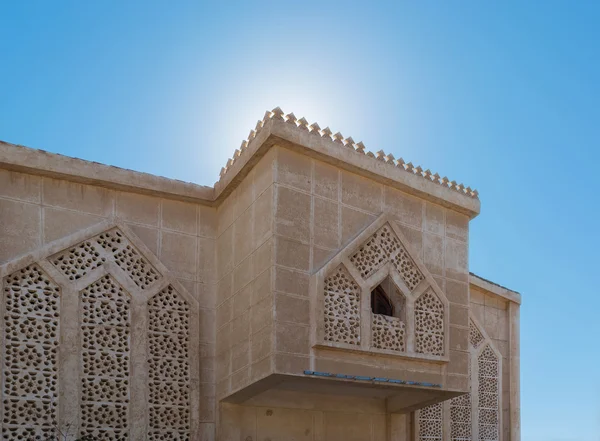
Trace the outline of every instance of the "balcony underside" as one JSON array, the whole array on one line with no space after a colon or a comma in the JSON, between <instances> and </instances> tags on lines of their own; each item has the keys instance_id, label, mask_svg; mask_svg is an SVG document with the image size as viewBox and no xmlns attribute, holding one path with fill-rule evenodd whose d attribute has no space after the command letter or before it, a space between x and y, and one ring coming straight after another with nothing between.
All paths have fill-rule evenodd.
<instances>
[{"instance_id":1,"label":"balcony underside","mask_svg":"<svg viewBox=\"0 0 600 441\"><path fill-rule=\"evenodd\" d=\"M423 386L406 384L398 384L386 382L358 380L312 375L300 376L280 374L272 374L223 399L223 401L240 404L247 404L255 406L287 406L291 403L282 403L282 400L291 400L292 404L302 403L294 407L319 408L326 397L339 399L345 397L370 400L380 400L387 413L407 413L438 402L445 401L465 393L461 392L445 390L440 387Z\"/></svg>"}]
</instances>

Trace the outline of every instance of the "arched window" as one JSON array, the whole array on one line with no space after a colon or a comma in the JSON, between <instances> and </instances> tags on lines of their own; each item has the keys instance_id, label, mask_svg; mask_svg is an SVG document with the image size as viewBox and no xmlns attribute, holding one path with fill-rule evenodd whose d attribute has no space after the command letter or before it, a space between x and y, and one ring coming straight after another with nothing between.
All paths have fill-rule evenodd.
<instances>
[{"instance_id":1,"label":"arched window","mask_svg":"<svg viewBox=\"0 0 600 441\"><path fill-rule=\"evenodd\" d=\"M394 316L394 307L381 285L378 285L371 293L371 308L373 313L383 315L390 316Z\"/></svg>"}]
</instances>

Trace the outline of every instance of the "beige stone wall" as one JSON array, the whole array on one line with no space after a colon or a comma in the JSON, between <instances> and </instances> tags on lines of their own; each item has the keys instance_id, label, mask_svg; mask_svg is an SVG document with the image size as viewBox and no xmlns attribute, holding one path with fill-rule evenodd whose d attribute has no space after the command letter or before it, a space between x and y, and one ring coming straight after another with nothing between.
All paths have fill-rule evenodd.
<instances>
[{"instance_id":1,"label":"beige stone wall","mask_svg":"<svg viewBox=\"0 0 600 441\"><path fill-rule=\"evenodd\" d=\"M271 373L271 358L273 334L272 258L273 240L273 174L275 165L273 153L268 153L252 170L218 208L217 251L217 265L216 269L217 287L216 315L217 341L216 354L217 358L216 371L217 397L224 397Z\"/></svg>"},{"instance_id":2,"label":"beige stone wall","mask_svg":"<svg viewBox=\"0 0 600 441\"><path fill-rule=\"evenodd\" d=\"M470 293L471 294L470 301L471 312L485 330L492 342L494 346L500 353L502 357L502 383L503 387L502 396L502 425L503 439L509 440L511 423L510 412L510 388L514 381L510 376L510 369L512 361L509 357L510 355L510 338L509 331L511 319L509 311L509 301L501 297L497 296L473 286L471 286Z\"/></svg>"},{"instance_id":3,"label":"beige stone wall","mask_svg":"<svg viewBox=\"0 0 600 441\"><path fill-rule=\"evenodd\" d=\"M386 415L384 399L317 397L282 391L268 396L260 395L241 405L219 402L272 373L301 375L305 369L443 383L445 388L460 390L467 388L469 309L485 330L502 356L503 441L509 441L511 396L508 385L518 379L511 378L509 301L469 285L468 258L469 216L286 148L274 146L245 175L235 179L233 191L215 202L216 207L0 169L0 265L106 220L120 219L145 245L198 302L199 332L190 338L198 348L199 396L198 404L200 440L230 440L304 439L311 440L410 440L410 418ZM312 348L310 277L383 212L399 227L449 301L449 362L401 361L392 357Z\"/></svg>"},{"instance_id":4,"label":"beige stone wall","mask_svg":"<svg viewBox=\"0 0 600 441\"><path fill-rule=\"evenodd\" d=\"M310 274L326 262L382 213L386 213L396 222L450 301L450 362L447 368L447 387L461 389L467 386L466 368L468 360L468 217L378 183L284 148L278 148L274 189L275 195L275 277L282 282L275 287L276 340L275 345L276 358L284 371L297 374L310 367L308 279ZM330 372L349 372L362 375L373 372L373 362L351 354L321 350L316 352L315 370ZM412 368L420 371L413 374L415 381L431 381L439 378L440 366L415 363ZM379 365L384 364L393 369L394 362L381 361ZM293 282L285 282L291 273L295 276Z\"/></svg>"},{"instance_id":5,"label":"beige stone wall","mask_svg":"<svg viewBox=\"0 0 600 441\"><path fill-rule=\"evenodd\" d=\"M216 288L215 241L217 234L217 209L206 206L110 189L0 169L0 264L6 263L55 241L63 239L86 228L107 220L115 218L122 220L159 259L199 303L199 333L193 337L193 344L199 347L200 401L197 405L200 413L201 432L214 433L215 412L214 354L215 348L215 304Z\"/></svg>"}]
</instances>

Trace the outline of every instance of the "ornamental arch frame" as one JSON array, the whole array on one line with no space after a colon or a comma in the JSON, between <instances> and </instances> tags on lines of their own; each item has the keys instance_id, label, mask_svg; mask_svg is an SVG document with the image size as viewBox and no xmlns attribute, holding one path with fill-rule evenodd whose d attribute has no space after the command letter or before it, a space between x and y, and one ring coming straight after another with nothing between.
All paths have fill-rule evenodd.
<instances>
[{"instance_id":1,"label":"ornamental arch frame","mask_svg":"<svg viewBox=\"0 0 600 441\"><path fill-rule=\"evenodd\" d=\"M4 386L9 368L4 362L0 367L0 425L5 432L1 437L6 440L23 433L27 436L46 435L57 428L64 432L68 426L71 434L99 434L106 439L151 440L166 436L171 439L198 438L200 427L199 403L200 397L200 369L198 339L200 327L198 302L130 228L118 218L111 218L52 242L34 251L0 266L0 277L3 287L0 305L0 339L3 343L3 359L8 337L6 293L10 290L7 281L12 275L38 268L50 282L60 288L58 327L60 344L56 343L56 383L52 399L56 406L55 420L38 424L21 424L15 419L7 420L9 406L18 399L24 402L41 401L34 396L13 397ZM125 355L125 373L119 379L104 373L97 378L88 376L89 360L84 362L87 326L95 317L84 316L90 309L89 302L102 303L92 314L105 320L128 303L126 340L128 345ZM127 399L118 402L112 407L127 406L125 428L97 425L85 427L85 416L81 408L85 389L99 399L98 384L112 384L126 384ZM87 269L81 273L71 267L61 269L56 258L77 249L82 251L91 241L97 261L89 266L89 255L80 258L82 265L88 263ZM115 304L109 295L86 298L85 293L92 285L106 283L125 294ZM168 358L168 362L183 365L183 377L174 380L157 374L152 366ZM104 248L99 242L110 235L122 240L117 246ZM158 340L175 352L161 354ZM169 387L179 390L179 397L167 396ZM120 327L109 325L105 335ZM161 299L164 307L156 308L156 302ZM34 315L24 315L26 320L36 319ZM113 347L103 351L114 355ZM176 355L174 346L179 346L180 355ZM172 328L164 328L163 323L170 323Z\"/></svg>"},{"instance_id":2,"label":"ornamental arch frame","mask_svg":"<svg viewBox=\"0 0 600 441\"><path fill-rule=\"evenodd\" d=\"M414 413L415 441L473 441L477 440L500 441L504 439L503 427L502 372L502 355L477 318L470 311L469 316L469 326L470 330L469 341L469 380L470 392L447 401L428 406ZM489 409L483 409L479 402L480 388L480 367L478 362L486 348L490 349L497 362L497 388L498 392L496 412L496 433L481 433L486 423L481 420L487 418L482 411L489 413Z\"/></svg>"},{"instance_id":3,"label":"ornamental arch frame","mask_svg":"<svg viewBox=\"0 0 600 441\"><path fill-rule=\"evenodd\" d=\"M312 312L311 341L312 347L318 347L391 356L408 359L416 359L444 363L449 361L449 301L413 247L392 218L387 213L383 213L352 239L328 261L313 272L310 280L311 306ZM340 268L349 275L358 287L359 304L358 308L360 327L360 340L358 344L327 340L325 320L327 310L326 303L326 279ZM400 351L373 347L372 328L373 319L370 304L370 291L388 277L398 287L405 299L406 319L405 328L406 350ZM389 258L403 252L397 250L384 256L384 261L364 277L352 261L353 257L372 239L385 228L387 233L396 237L399 245L414 265L414 270L422 275L422 279L411 288L395 264ZM442 340L443 350L441 356L417 352L415 338L415 305L418 299L428 293L433 295L439 302L441 313L441 328L443 332Z\"/></svg>"}]
</instances>

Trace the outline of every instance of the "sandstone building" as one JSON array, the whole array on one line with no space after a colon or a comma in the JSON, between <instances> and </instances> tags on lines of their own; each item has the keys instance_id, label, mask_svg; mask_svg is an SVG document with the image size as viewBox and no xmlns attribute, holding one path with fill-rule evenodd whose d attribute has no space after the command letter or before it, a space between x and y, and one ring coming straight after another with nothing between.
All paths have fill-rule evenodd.
<instances>
[{"instance_id":1,"label":"sandstone building","mask_svg":"<svg viewBox=\"0 0 600 441\"><path fill-rule=\"evenodd\" d=\"M469 221L480 213L478 192L386 154L366 152L364 145L275 108L264 117L228 163L212 188L88 162L0 142L0 276L3 286L0 307L0 338L2 342L0 417L2 440L48 439L58 428L73 437L90 434L101 440L338 441L520 441L519 370L519 294L469 273Z\"/></svg>"}]
</instances>

